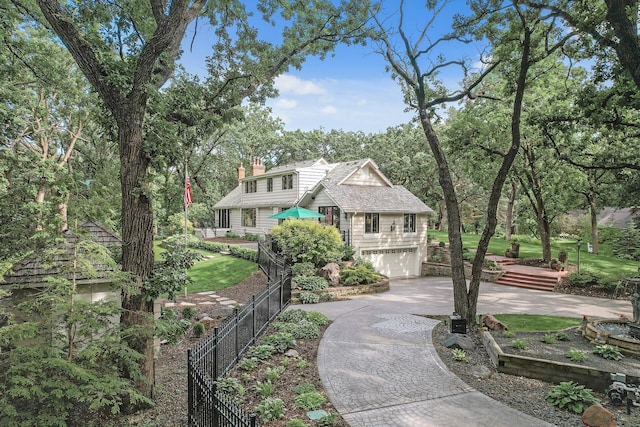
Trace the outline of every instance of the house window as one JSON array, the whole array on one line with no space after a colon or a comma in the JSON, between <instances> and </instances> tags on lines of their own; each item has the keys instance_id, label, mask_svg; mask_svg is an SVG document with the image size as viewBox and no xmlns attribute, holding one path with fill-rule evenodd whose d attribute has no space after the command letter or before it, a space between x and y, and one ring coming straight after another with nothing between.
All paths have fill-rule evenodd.
<instances>
[{"instance_id":1,"label":"house window","mask_svg":"<svg viewBox=\"0 0 640 427\"><path fill-rule=\"evenodd\" d=\"M273 178L267 178L267 192L272 192L273 190Z\"/></svg>"},{"instance_id":2,"label":"house window","mask_svg":"<svg viewBox=\"0 0 640 427\"><path fill-rule=\"evenodd\" d=\"M285 190L289 189L293 189L293 175L291 174L286 175L282 176L282 189Z\"/></svg>"},{"instance_id":3,"label":"house window","mask_svg":"<svg viewBox=\"0 0 640 427\"><path fill-rule=\"evenodd\" d=\"M319 218L319 222L324 225L330 225L334 226L339 229L340 227L340 208L336 206L322 206L318 208L318 212L326 216L322 218Z\"/></svg>"},{"instance_id":4,"label":"house window","mask_svg":"<svg viewBox=\"0 0 640 427\"><path fill-rule=\"evenodd\" d=\"M256 208L249 208L245 209L242 209L241 222L241 226L246 227L255 227L256 225Z\"/></svg>"},{"instance_id":5,"label":"house window","mask_svg":"<svg viewBox=\"0 0 640 427\"><path fill-rule=\"evenodd\" d=\"M230 209L220 209L219 208L217 217L218 221L217 226L219 228L230 228Z\"/></svg>"},{"instance_id":6,"label":"house window","mask_svg":"<svg viewBox=\"0 0 640 427\"><path fill-rule=\"evenodd\" d=\"M407 233L412 233L416 232L416 214L404 214L404 224L403 231Z\"/></svg>"},{"instance_id":7,"label":"house window","mask_svg":"<svg viewBox=\"0 0 640 427\"><path fill-rule=\"evenodd\" d=\"M251 180L249 181L245 181L245 193L255 193L257 190L257 184L256 180Z\"/></svg>"},{"instance_id":8,"label":"house window","mask_svg":"<svg viewBox=\"0 0 640 427\"><path fill-rule=\"evenodd\" d=\"M365 233L379 233L379 214L377 213L365 213Z\"/></svg>"}]
</instances>

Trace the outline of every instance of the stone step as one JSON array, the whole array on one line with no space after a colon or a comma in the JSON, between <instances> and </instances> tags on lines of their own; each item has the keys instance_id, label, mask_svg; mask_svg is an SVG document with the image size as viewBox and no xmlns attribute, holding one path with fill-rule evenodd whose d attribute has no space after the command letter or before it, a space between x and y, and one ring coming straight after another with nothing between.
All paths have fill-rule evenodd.
<instances>
[{"instance_id":1,"label":"stone step","mask_svg":"<svg viewBox=\"0 0 640 427\"><path fill-rule=\"evenodd\" d=\"M504 275L495 281L496 284L532 289L548 291L553 291L558 282L557 278L541 275L537 275L507 271Z\"/></svg>"}]
</instances>

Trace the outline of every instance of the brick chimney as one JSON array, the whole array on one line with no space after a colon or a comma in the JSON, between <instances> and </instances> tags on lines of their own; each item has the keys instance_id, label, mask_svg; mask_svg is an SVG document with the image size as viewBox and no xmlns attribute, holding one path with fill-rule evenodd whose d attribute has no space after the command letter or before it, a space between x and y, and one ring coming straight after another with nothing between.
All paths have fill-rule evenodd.
<instances>
[{"instance_id":1,"label":"brick chimney","mask_svg":"<svg viewBox=\"0 0 640 427\"><path fill-rule=\"evenodd\" d=\"M242 179L246 178L245 177L245 167L244 169L242 162L238 168L238 185L241 185Z\"/></svg>"},{"instance_id":2,"label":"brick chimney","mask_svg":"<svg viewBox=\"0 0 640 427\"><path fill-rule=\"evenodd\" d=\"M264 174L266 170L266 168L264 165L261 161L262 160L256 158L256 159L252 160L251 169L251 175L255 177L256 176Z\"/></svg>"}]
</instances>

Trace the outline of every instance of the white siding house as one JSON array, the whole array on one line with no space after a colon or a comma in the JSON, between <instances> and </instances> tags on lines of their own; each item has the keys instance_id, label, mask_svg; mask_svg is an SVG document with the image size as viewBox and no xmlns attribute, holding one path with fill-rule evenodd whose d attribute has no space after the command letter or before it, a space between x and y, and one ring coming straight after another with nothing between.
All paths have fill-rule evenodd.
<instances>
[{"instance_id":1,"label":"white siding house","mask_svg":"<svg viewBox=\"0 0 640 427\"><path fill-rule=\"evenodd\" d=\"M215 205L216 213L216 226L241 234L265 234L278 223L278 219L269 219L268 216L296 205L325 214L319 221L338 228L345 242L354 249L356 255L371 260L380 272L390 277L418 276L426 256L428 216L433 211L404 187L394 185L381 173L373 160L367 159L329 164L323 158L274 168L267 172L260 168L260 162L252 162L252 175L245 178L243 167L239 168L239 185Z\"/></svg>"}]
</instances>

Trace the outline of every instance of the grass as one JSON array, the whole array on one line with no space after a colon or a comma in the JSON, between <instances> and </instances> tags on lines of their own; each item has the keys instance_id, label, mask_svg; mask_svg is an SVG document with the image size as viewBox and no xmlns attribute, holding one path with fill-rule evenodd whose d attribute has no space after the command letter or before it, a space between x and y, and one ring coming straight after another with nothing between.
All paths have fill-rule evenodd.
<instances>
[{"instance_id":1,"label":"grass","mask_svg":"<svg viewBox=\"0 0 640 427\"><path fill-rule=\"evenodd\" d=\"M600 254L596 255L587 252L586 244L583 243L580 254L580 260L581 270L587 270L596 271L611 278L616 279L627 276L634 276L637 272L637 261L625 260L610 256ZM576 240L570 239L553 239L551 246L552 257L557 257L557 253L561 250L565 250L568 255L568 263L577 264L577 249ZM519 258L542 258L541 244L538 240L530 238L519 238L520 247ZM488 251L497 255L504 255L505 250L512 245L500 237L494 237L490 240ZM462 233L463 246L470 249L476 248L480 238L480 234ZM429 239L448 242L447 232L429 230ZM602 252L607 252L606 245L601 244Z\"/></svg>"},{"instance_id":2,"label":"grass","mask_svg":"<svg viewBox=\"0 0 640 427\"><path fill-rule=\"evenodd\" d=\"M207 291L215 291L236 285L254 273L258 268L258 264L242 259L199 249L195 251L210 258L196 262L189 270L188 275L194 282L187 288L187 293L195 293ZM161 241L154 241L154 257L155 261L162 261L161 253L166 250L160 246Z\"/></svg>"},{"instance_id":3,"label":"grass","mask_svg":"<svg viewBox=\"0 0 640 427\"><path fill-rule=\"evenodd\" d=\"M582 319L576 318L541 315L521 314L496 314L494 316L508 327L510 332L531 332L556 331L580 325Z\"/></svg>"}]
</instances>

